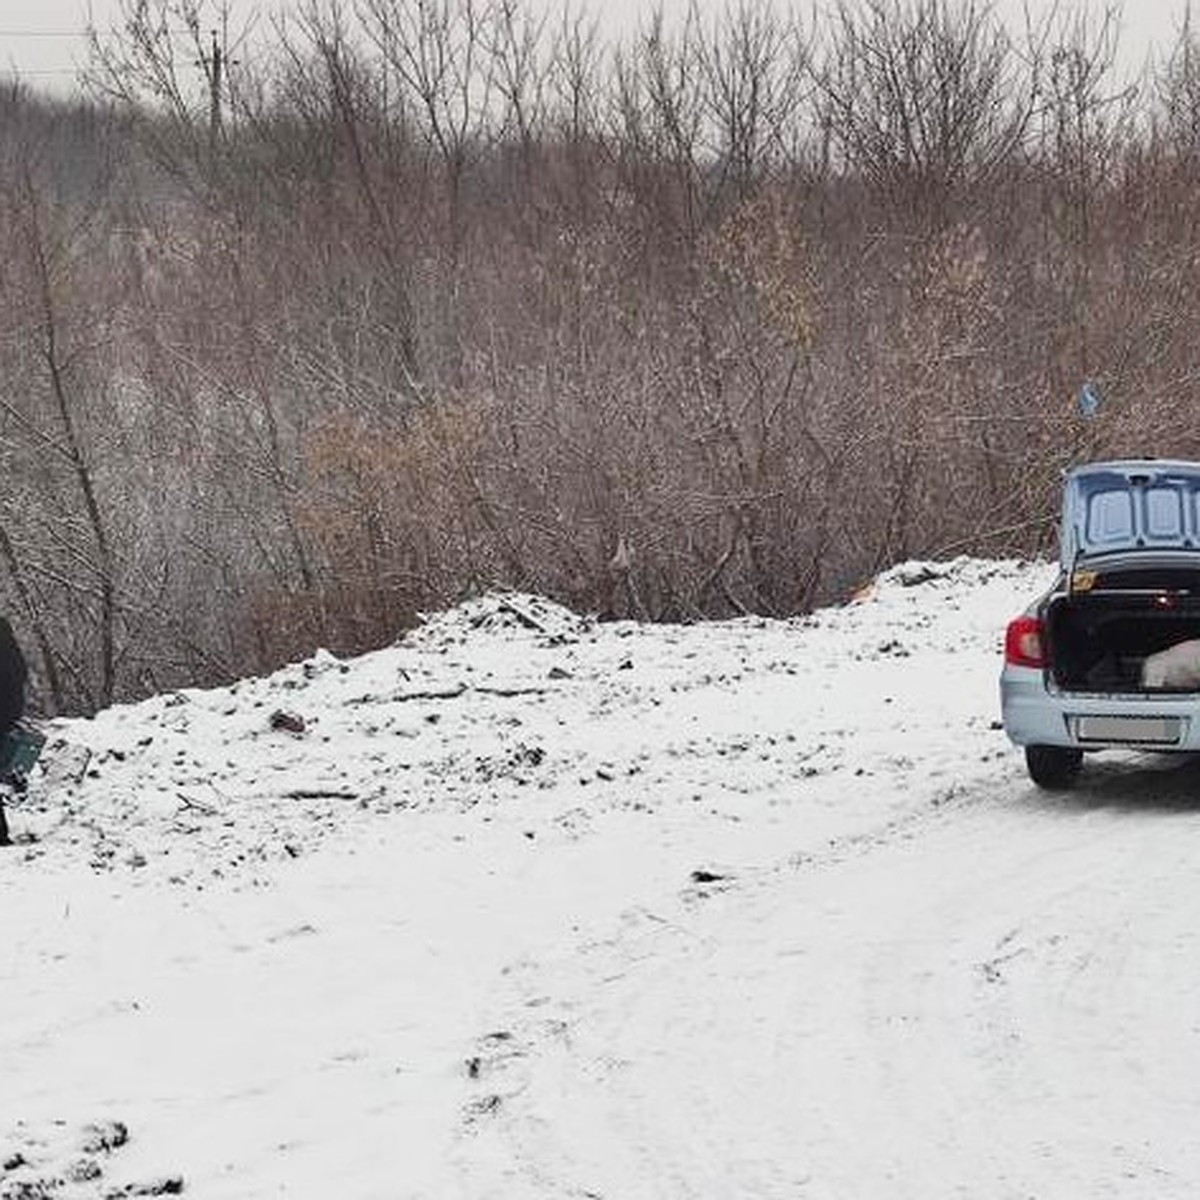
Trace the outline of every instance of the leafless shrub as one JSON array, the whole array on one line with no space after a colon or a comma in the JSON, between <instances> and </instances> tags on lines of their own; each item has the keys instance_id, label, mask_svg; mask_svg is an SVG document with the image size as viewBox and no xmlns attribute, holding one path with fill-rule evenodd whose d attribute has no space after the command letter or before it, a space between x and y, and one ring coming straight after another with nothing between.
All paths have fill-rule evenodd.
<instances>
[{"instance_id":1,"label":"leafless shrub","mask_svg":"<svg viewBox=\"0 0 1200 1200\"><path fill-rule=\"evenodd\" d=\"M1115 78L1116 24L1066 11L1018 37L972 0L866 0L813 27L748 0L713 20L649 18L624 44L610 45L581 9L541 19L512 0L313 0L223 63L222 91L212 89L214 9L156 0L130 6L92 68L102 102L65 115L17 90L0 94L0 456L9 482L0 512L0 595L20 617L48 708L84 709L156 688L258 671L322 645L349 652L386 642L417 612L499 584L536 589L602 615L685 620L750 612L788 614L839 597L896 557L958 552L1029 553L1051 547L1058 469L1077 458L1109 453L1200 453L1194 425L1197 228L1190 29L1148 86L1134 92ZM1085 419L1075 399L1085 379L1105 396L1098 415Z\"/></svg>"}]
</instances>

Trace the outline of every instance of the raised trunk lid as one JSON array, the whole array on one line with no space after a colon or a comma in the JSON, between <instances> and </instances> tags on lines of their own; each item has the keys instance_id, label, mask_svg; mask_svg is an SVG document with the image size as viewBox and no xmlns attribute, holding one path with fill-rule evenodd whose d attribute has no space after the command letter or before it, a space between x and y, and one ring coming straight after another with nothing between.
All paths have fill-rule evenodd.
<instances>
[{"instance_id":1,"label":"raised trunk lid","mask_svg":"<svg viewBox=\"0 0 1200 1200\"><path fill-rule=\"evenodd\" d=\"M1105 556L1143 550L1200 550L1200 463L1168 460L1133 460L1092 463L1069 471L1065 479L1059 560L1069 580L1077 568Z\"/></svg>"}]
</instances>

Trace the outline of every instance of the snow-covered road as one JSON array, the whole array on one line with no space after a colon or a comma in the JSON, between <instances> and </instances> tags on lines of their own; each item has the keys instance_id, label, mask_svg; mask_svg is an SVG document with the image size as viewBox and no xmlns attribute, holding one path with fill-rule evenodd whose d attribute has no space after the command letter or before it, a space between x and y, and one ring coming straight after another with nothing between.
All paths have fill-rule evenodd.
<instances>
[{"instance_id":1,"label":"snow-covered road","mask_svg":"<svg viewBox=\"0 0 1200 1200\"><path fill-rule=\"evenodd\" d=\"M533 597L490 597L437 617L393 648L346 664L327 655L234 688L164 697L58 727L58 763L90 761L84 776L39 779L11 821L22 843L0 859L5 945L0 964L0 1199L186 1193L206 1197L547 1197L863 1198L1192 1197L1200 1190L1200 885L1200 769L1194 761L1128 756L1088 763L1081 786L1066 798L1035 792L997 726L995 681L1002 624L1045 582L1047 568L966 561L896 569L860 602L795 622L746 621L687 627L595 626Z\"/></svg>"},{"instance_id":2,"label":"snow-covered road","mask_svg":"<svg viewBox=\"0 0 1200 1200\"><path fill-rule=\"evenodd\" d=\"M565 993L566 964L553 964L562 1029L496 1085L509 1099L494 1139L509 1175L503 1186L469 1188L470 1194L731 1197L1176 1197L1195 1196L1200 1179L1200 996L1200 905L1196 877L1200 823L1200 775L1194 765L1166 776L1130 767L1067 804L1044 801L1014 781L989 788L711 895L683 921L661 921L584 954ZM496 1182L494 1167L474 1182Z\"/></svg>"}]
</instances>

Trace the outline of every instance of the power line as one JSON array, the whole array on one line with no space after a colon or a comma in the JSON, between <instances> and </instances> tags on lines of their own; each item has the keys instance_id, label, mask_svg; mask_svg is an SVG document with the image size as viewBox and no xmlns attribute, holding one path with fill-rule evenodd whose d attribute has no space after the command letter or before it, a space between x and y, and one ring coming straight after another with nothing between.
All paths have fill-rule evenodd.
<instances>
[{"instance_id":1,"label":"power line","mask_svg":"<svg viewBox=\"0 0 1200 1200\"><path fill-rule=\"evenodd\" d=\"M123 36L117 31L84 28L75 31L59 30L8 30L0 29L0 39L33 38L80 38L94 36L102 39ZM168 27L162 31L173 36L184 36L193 32L187 25L177 27Z\"/></svg>"}]
</instances>

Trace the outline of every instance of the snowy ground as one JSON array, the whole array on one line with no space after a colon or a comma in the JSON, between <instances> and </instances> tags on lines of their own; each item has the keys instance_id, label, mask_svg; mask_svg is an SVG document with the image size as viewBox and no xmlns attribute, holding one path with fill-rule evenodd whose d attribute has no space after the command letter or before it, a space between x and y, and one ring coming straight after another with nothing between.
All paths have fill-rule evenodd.
<instances>
[{"instance_id":1,"label":"snowy ground","mask_svg":"<svg viewBox=\"0 0 1200 1200\"><path fill-rule=\"evenodd\" d=\"M898 568L859 602L792 622L745 621L686 627L594 625L534 597L489 597L436 618L389 650L342 663L328 655L225 690L181 693L54 727L43 775L9 817L19 844L0 854L0 1200L124 1196L422 1198L875 1198L1193 1197L1200 1192L1200 850L1200 771L1192 761L1117 755L1088 764L1081 787L1065 799L1037 794L997 725L996 679L1002 626L1049 580L1046 566L964 561Z\"/></svg>"}]
</instances>

